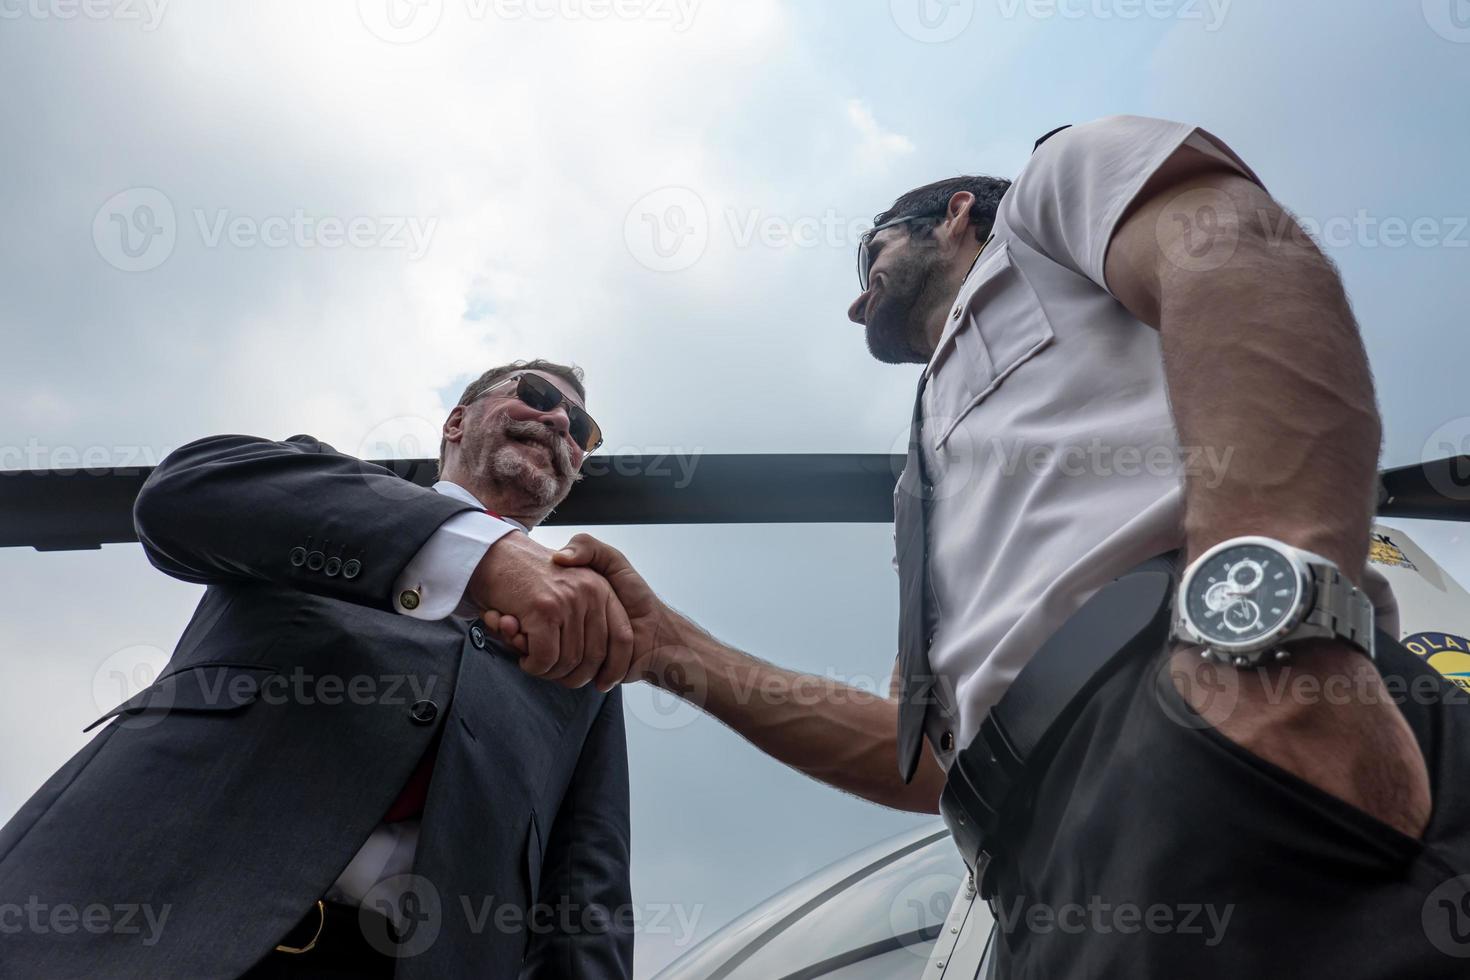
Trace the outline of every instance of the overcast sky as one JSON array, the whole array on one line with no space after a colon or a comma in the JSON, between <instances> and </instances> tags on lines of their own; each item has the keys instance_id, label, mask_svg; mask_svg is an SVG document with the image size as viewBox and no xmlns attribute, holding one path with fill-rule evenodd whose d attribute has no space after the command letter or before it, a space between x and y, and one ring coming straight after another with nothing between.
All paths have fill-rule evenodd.
<instances>
[{"instance_id":1,"label":"overcast sky","mask_svg":"<svg viewBox=\"0 0 1470 980\"><path fill-rule=\"evenodd\" d=\"M312 434L351 454L431 455L446 411L469 378L511 357L546 356L582 364L610 452L893 451L904 437L916 370L876 365L844 312L855 291L854 245L868 218L913 185L961 172L1016 173L1037 136L1059 125L1122 112L1192 120L1225 139L1321 237L1351 289L1378 380L1391 466L1467 449L1470 282L1465 94L1470 88L1470 3L1460 0L740 0L376 0L225 5L188 0L0 0L0 174L0 383L5 393L0 468L154 462L174 446L209 433ZM826 791L760 757L726 730L630 691L637 901L685 905L689 933L641 939L641 975L788 882L915 821ZM86 740L79 729L118 700L105 678L165 660L200 591L151 571L134 545L83 553L0 552L0 821ZM886 677L894 655L896 599L887 526L607 529L669 599L726 638L777 661L868 683ZM1415 537L1464 582L1470 570L1454 528L1415 530Z\"/></svg>"}]
</instances>

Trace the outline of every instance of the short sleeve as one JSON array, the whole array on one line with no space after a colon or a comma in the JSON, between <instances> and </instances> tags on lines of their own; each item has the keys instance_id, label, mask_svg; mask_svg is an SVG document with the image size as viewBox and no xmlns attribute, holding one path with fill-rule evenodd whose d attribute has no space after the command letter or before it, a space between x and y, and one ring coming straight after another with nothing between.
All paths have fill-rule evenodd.
<instances>
[{"instance_id":1,"label":"short sleeve","mask_svg":"<svg viewBox=\"0 0 1470 980\"><path fill-rule=\"evenodd\" d=\"M1261 183L1252 170L1220 140L1205 131L1188 124L1135 116L1114 116L1061 130L1040 145L1001 203L998 219L1017 237L1053 261L1107 288L1103 273L1107 249L1118 224L1150 179L1185 147L1199 151L1254 182Z\"/></svg>"}]
</instances>

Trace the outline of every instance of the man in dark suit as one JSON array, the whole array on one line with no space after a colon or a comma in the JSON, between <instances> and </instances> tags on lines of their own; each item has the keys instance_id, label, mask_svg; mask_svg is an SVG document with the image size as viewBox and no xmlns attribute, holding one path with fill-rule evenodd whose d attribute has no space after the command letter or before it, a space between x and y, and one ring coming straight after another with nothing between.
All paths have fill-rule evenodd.
<instances>
[{"instance_id":1,"label":"man in dark suit","mask_svg":"<svg viewBox=\"0 0 1470 980\"><path fill-rule=\"evenodd\" d=\"M146 481L134 508L139 537L152 564L173 576L207 588L159 681L97 721L108 724L0 829L0 908L9 911L0 956L0 977L237 977L324 976L622 978L631 975L628 790L623 714L616 683L627 670L633 640L626 615L603 578L588 570L559 568L525 533L565 497L601 434L587 413L580 370L535 360L491 369L469 386L443 426L440 482L429 491L302 434L279 443L235 434L202 439L173 452ZM524 654L489 636L476 618L492 601L527 618Z\"/></svg>"}]
</instances>

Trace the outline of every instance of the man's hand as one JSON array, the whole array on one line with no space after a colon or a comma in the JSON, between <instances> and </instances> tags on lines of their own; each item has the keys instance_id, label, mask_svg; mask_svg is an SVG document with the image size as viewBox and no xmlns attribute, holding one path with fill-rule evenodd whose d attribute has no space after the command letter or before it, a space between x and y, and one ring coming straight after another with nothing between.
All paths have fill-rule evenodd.
<instances>
[{"instance_id":1,"label":"man's hand","mask_svg":"<svg viewBox=\"0 0 1470 980\"><path fill-rule=\"evenodd\" d=\"M1169 669L1177 690L1204 720L1245 749L1388 824L1409 837L1421 838L1431 815L1429 781L1423 755L1406 720L1392 700L1374 664L1361 653L1338 643L1319 642L1296 649L1286 665L1238 672L1235 697L1213 698L1209 672L1235 669L1203 663L1196 647L1174 651Z\"/></svg>"},{"instance_id":2,"label":"man's hand","mask_svg":"<svg viewBox=\"0 0 1470 980\"><path fill-rule=\"evenodd\" d=\"M621 683L649 679L659 668L655 656L672 642L668 609L620 551L590 535L578 534L561 550L550 554L555 565L568 570L587 569L610 587L631 625L631 655L615 662L610 658L596 675L597 687L605 692ZM523 653L528 649L529 631L521 617L506 611L504 605L488 609L482 616L486 624Z\"/></svg>"},{"instance_id":3,"label":"man's hand","mask_svg":"<svg viewBox=\"0 0 1470 980\"><path fill-rule=\"evenodd\" d=\"M481 616L491 628L504 633L503 620L513 619L518 635L515 645L523 654L520 667L528 673L575 689L595 680L600 690L609 690L627 675L633 651L634 632L624 609L605 578L591 570L555 565L548 549L519 534L507 534L492 545L472 575L466 591L470 601L486 612Z\"/></svg>"}]
</instances>

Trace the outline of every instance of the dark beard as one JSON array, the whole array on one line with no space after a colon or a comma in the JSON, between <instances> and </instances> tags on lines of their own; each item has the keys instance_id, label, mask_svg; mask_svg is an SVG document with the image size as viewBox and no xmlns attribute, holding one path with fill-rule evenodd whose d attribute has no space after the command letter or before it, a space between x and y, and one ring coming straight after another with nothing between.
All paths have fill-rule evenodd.
<instances>
[{"instance_id":1,"label":"dark beard","mask_svg":"<svg viewBox=\"0 0 1470 980\"><path fill-rule=\"evenodd\" d=\"M922 341L923 313L938 262L937 250L927 249L907 257L884 272L881 290L865 318L866 341L871 355L879 361L890 364L927 363L930 355L924 351Z\"/></svg>"}]
</instances>

